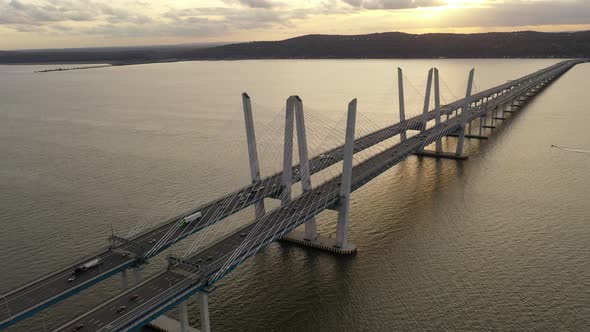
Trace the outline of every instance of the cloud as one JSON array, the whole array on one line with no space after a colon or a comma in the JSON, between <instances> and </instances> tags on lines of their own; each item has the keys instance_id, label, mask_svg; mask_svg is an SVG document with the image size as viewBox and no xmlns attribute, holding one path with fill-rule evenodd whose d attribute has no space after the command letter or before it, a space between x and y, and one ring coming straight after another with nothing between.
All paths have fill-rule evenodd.
<instances>
[{"instance_id":1,"label":"cloud","mask_svg":"<svg viewBox=\"0 0 590 332\"><path fill-rule=\"evenodd\" d=\"M279 5L279 3L273 1L267 0L222 0L226 3L231 5L233 4L237 4L252 8L271 8L275 7Z\"/></svg>"},{"instance_id":2,"label":"cloud","mask_svg":"<svg viewBox=\"0 0 590 332\"><path fill-rule=\"evenodd\" d=\"M111 6L106 3L90 0L44 0L25 3L19 0L11 0L8 2L0 3L0 25L10 25L18 27L27 26L40 26L56 22L90 22L102 20L110 22L123 22L139 24L149 22L151 18L123 8Z\"/></svg>"},{"instance_id":3,"label":"cloud","mask_svg":"<svg viewBox=\"0 0 590 332\"><path fill-rule=\"evenodd\" d=\"M292 37L309 33L359 34L380 31L436 31L440 29L475 28L479 30L493 30L499 27L516 29L520 26L582 25L590 23L590 2L586 0L528 0L480 1L477 6L469 6L469 2L440 11L410 10L416 8L444 5L447 1L437 0L309 0L303 1L281 0L219 0L218 6L206 6L198 2L182 2L190 7L162 0L148 2L144 0L0 0L0 32L4 38L0 42L0 48L10 47L5 36L20 41L25 36L33 36L36 41L60 37L87 43L93 43L98 40L95 36L100 35L106 40L149 43L152 39L167 42L167 38L176 41L181 40L189 42L204 40L268 40Z\"/></svg>"},{"instance_id":4,"label":"cloud","mask_svg":"<svg viewBox=\"0 0 590 332\"><path fill-rule=\"evenodd\" d=\"M563 1L550 1L546 0L534 1L515 1L501 3L494 1L487 1L486 6L470 8L466 8L450 11L447 17L447 21L452 21L461 26L470 27L498 27L504 26L509 27L526 26L549 25L567 25L586 24L590 23L590 3L585 0Z\"/></svg>"},{"instance_id":5,"label":"cloud","mask_svg":"<svg viewBox=\"0 0 590 332\"><path fill-rule=\"evenodd\" d=\"M445 1L441 0L341 0L345 3L349 5L354 7L372 10L386 10L409 9L423 7L443 6L449 4Z\"/></svg>"}]
</instances>

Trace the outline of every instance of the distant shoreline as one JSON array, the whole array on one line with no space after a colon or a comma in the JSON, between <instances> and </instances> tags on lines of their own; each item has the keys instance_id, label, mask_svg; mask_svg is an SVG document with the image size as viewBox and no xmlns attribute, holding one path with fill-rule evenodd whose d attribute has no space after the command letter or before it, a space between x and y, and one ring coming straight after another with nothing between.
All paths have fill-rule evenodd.
<instances>
[{"instance_id":1,"label":"distant shoreline","mask_svg":"<svg viewBox=\"0 0 590 332\"><path fill-rule=\"evenodd\" d=\"M268 60L285 59L429 59L565 59L590 57L590 31L551 33L528 31L503 33L451 34L409 34L397 32L378 33L362 35L309 35L278 41L265 41L238 43L212 47L176 47L172 46L150 47L137 47L129 49L114 49L110 48L96 49L28 50L22 51L0 51L0 64L76 64L89 63L96 64L105 63L114 66L190 61Z\"/></svg>"},{"instance_id":2,"label":"distant shoreline","mask_svg":"<svg viewBox=\"0 0 590 332\"><path fill-rule=\"evenodd\" d=\"M98 61L99 65L73 68L63 68L62 71L69 70L91 69L95 68L140 65L149 64L160 64L186 62L206 62L229 61L273 60L472 60L524 60L547 59L564 60L580 58L587 58L585 57L567 57L562 57L432 57L428 58L422 57L411 58L401 57L377 57L371 58L367 57L363 58L329 57L310 57L272 58L268 57L252 58L248 57L240 58L215 58L191 59L168 61L159 61L121 62L116 62L110 63L103 61ZM39 65L56 66L60 65L64 66L71 65L96 64L98 62L34 62L12 63L0 63L0 66L26 66ZM50 69L46 70L35 71L40 72L60 71L57 69Z\"/></svg>"},{"instance_id":3,"label":"distant shoreline","mask_svg":"<svg viewBox=\"0 0 590 332\"><path fill-rule=\"evenodd\" d=\"M209 59L194 59L167 61L140 61L125 63L121 62L107 63L102 63L98 65L85 66L81 67L47 69L39 70L35 70L34 73L47 73L80 70L86 70L111 67L131 66L136 65L161 64L185 62L207 62L230 61L256 61L279 60L532 60L536 59L543 60L564 60L575 59L570 57L497 57L499 58L487 57L453 58L440 57L434 57L430 58L231 58ZM90 64L86 62L79 63L75 62L61 63L47 62L45 63L16 63L4 64L0 63L0 66L4 65L9 66L25 66L36 65L59 66Z\"/></svg>"},{"instance_id":4,"label":"distant shoreline","mask_svg":"<svg viewBox=\"0 0 590 332\"><path fill-rule=\"evenodd\" d=\"M86 66L82 67L62 68L45 69L43 70L33 71L36 73L60 72L65 71L80 70L91 69L108 67L112 67L112 65L108 64L104 64L102 65Z\"/></svg>"}]
</instances>

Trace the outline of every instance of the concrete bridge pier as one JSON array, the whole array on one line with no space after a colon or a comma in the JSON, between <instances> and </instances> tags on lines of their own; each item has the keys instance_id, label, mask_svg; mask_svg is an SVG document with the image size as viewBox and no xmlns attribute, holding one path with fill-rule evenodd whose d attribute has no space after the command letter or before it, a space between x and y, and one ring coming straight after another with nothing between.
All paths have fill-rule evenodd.
<instances>
[{"instance_id":1,"label":"concrete bridge pier","mask_svg":"<svg viewBox=\"0 0 590 332\"><path fill-rule=\"evenodd\" d=\"M127 270L122 270L120 273L121 281L121 285L122 291L125 291L128 287Z\"/></svg>"},{"instance_id":2,"label":"concrete bridge pier","mask_svg":"<svg viewBox=\"0 0 590 332\"><path fill-rule=\"evenodd\" d=\"M515 112L514 107L511 101L508 105L507 103L504 110L504 113L513 113Z\"/></svg>"},{"instance_id":3,"label":"concrete bridge pier","mask_svg":"<svg viewBox=\"0 0 590 332\"><path fill-rule=\"evenodd\" d=\"M143 277L142 272L140 268L141 267L136 267L132 269L134 278L136 284L138 284L143 281Z\"/></svg>"},{"instance_id":4,"label":"concrete bridge pier","mask_svg":"<svg viewBox=\"0 0 590 332\"><path fill-rule=\"evenodd\" d=\"M182 302L181 302L178 307L180 314L179 313L180 327L180 331L183 332L187 332L188 330L189 325L188 316L187 302L186 300Z\"/></svg>"},{"instance_id":5,"label":"concrete bridge pier","mask_svg":"<svg viewBox=\"0 0 590 332\"><path fill-rule=\"evenodd\" d=\"M188 304L188 299L182 302L178 305L179 315L179 319L178 321L165 315L163 315L150 322L149 325L161 331L170 332L210 332L210 323L208 301L208 292L205 291L197 293L200 311L200 320L201 324L199 329L190 326L189 322L188 309L187 302Z\"/></svg>"},{"instance_id":6,"label":"concrete bridge pier","mask_svg":"<svg viewBox=\"0 0 590 332\"><path fill-rule=\"evenodd\" d=\"M200 292L198 295L200 311L201 332L210 332L209 306L208 305L208 293L206 292Z\"/></svg>"},{"instance_id":7,"label":"concrete bridge pier","mask_svg":"<svg viewBox=\"0 0 590 332\"><path fill-rule=\"evenodd\" d=\"M485 114L483 117L483 124L480 124L482 130L485 129L495 129L495 127L493 123L494 114L495 112L495 108L493 109L491 113ZM489 116L490 118L491 124L489 125L487 124L487 120Z\"/></svg>"},{"instance_id":8,"label":"concrete bridge pier","mask_svg":"<svg viewBox=\"0 0 590 332\"><path fill-rule=\"evenodd\" d=\"M474 121L466 122L465 126L457 132L451 133L446 136L453 137L459 137L458 147L457 145L457 151L459 151L459 145L461 146L460 150L463 151L464 138L471 139L480 139L484 140L489 138L486 136L473 134L472 132ZM475 101L462 108L461 113L466 112L472 107L476 107L479 101ZM467 95L466 93L466 97L470 97L472 87ZM474 68L469 73L474 72ZM470 84L468 80L468 88ZM473 84L471 80L471 87ZM461 116L459 113L457 116Z\"/></svg>"},{"instance_id":9,"label":"concrete bridge pier","mask_svg":"<svg viewBox=\"0 0 590 332\"><path fill-rule=\"evenodd\" d=\"M429 151L423 150L415 154L421 157L427 157L442 158L460 160L467 159L467 156L462 154L462 147L461 149L461 153L450 153L442 151L442 138L438 138L435 143L435 151ZM435 68L433 69L434 75L434 86L435 108L435 125L437 126L441 124L440 95L439 70ZM463 144L465 136L465 128L462 123L461 129L459 135L459 144ZM424 110L427 112L429 108L428 102L425 98ZM427 99L429 99L429 84L427 87ZM472 77L470 72L470 79L472 83ZM470 96L471 92L469 89L468 96ZM466 112L466 108L464 108L462 112Z\"/></svg>"},{"instance_id":10,"label":"concrete bridge pier","mask_svg":"<svg viewBox=\"0 0 590 332\"><path fill-rule=\"evenodd\" d=\"M498 109L496 110L496 114L494 118L496 120L506 120L505 113L507 106L506 104L503 105L498 107L502 108L501 109L501 116L498 116Z\"/></svg>"}]
</instances>

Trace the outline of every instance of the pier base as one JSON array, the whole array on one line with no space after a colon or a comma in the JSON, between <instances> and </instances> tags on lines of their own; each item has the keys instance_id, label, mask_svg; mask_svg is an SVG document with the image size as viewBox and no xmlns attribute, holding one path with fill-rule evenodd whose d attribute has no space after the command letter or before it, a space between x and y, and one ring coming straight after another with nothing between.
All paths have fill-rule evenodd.
<instances>
[{"instance_id":1,"label":"pier base","mask_svg":"<svg viewBox=\"0 0 590 332\"><path fill-rule=\"evenodd\" d=\"M178 321L165 315L162 315L157 318L148 324L149 327L154 330L164 332L182 332L181 326L181 322ZM185 331L192 332L199 332L201 331L188 325Z\"/></svg>"},{"instance_id":2,"label":"pier base","mask_svg":"<svg viewBox=\"0 0 590 332\"><path fill-rule=\"evenodd\" d=\"M465 138L474 139L482 139L484 140L489 138L487 136L475 135L469 134L465 134ZM455 133L449 133L451 134L447 134L447 136L452 137L459 137L459 134Z\"/></svg>"},{"instance_id":3,"label":"pier base","mask_svg":"<svg viewBox=\"0 0 590 332\"><path fill-rule=\"evenodd\" d=\"M432 151L424 150L425 151L415 153L416 156L423 157L429 157L447 159L461 160L465 160L468 159L468 156L463 154L457 155L459 154L453 153L443 152L437 153L436 151Z\"/></svg>"},{"instance_id":4,"label":"pier base","mask_svg":"<svg viewBox=\"0 0 590 332\"><path fill-rule=\"evenodd\" d=\"M344 255L348 255L356 253L357 249L355 245L351 243L347 243L347 244L344 248L336 247L336 239L318 235L315 240L305 240L305 233L301 231L294 230L280 239L283 241L288 242L296 244L303 246L317 249L333 253Z\"/></svg>"}]
</instances>

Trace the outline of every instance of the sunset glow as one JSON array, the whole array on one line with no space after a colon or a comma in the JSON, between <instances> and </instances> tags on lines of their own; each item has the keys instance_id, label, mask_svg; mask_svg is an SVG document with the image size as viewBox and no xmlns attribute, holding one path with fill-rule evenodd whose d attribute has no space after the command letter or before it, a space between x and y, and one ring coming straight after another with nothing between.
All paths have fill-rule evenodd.
<instances>
[{"instance_id":1,"label":"sunset glow","mask_svg":"<svg viewBox=\"0 0 590 332\"><path fill-rule=\"evenodd\" d=\"M411 33L434 32L470 32L528 30L553 31L590 30L590 2L578 0L537 0L533 1L509 0L498 1L486 0L318 0L298 1L276 0L208 0L192 1L186 0L170 2L162 0L146 1L121 0L116 2L103 0L0 0L0 49L171 44L209 42L229 42L284 39L300 35L320 33L329 34L363 34L375 32L398 31Z\"/></svg>"}]
</instances>

